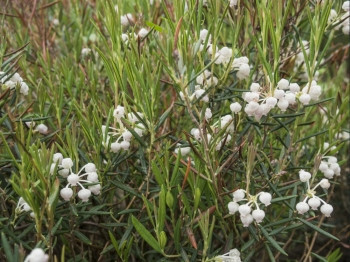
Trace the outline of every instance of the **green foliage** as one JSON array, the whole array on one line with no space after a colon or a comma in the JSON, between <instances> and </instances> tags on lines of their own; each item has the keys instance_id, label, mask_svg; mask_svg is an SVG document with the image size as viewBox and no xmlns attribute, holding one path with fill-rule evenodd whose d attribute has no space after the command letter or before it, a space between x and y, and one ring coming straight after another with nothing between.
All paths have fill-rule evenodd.
<instances>
[{"instance_id":1,"label":"green foliage","mask_svg":"<svg viewBox=\"0 0 350 262\"><path fill-rule=\"evenodd\" d=\"M341 30L343 12L339 1L295 1L239 0L235 7L227 0L121 1L45 1L32 2L7 1L0 15L0 180L0 230L1 234L0 261L23 261L34 247L43 248L53 261L222 261L221 255L236 247L240 251L242 261L307 261L313 258L322 261L339 261L348 252L338 243L346 238L348 204L342 201L349 190L347 175L349 135L348 39ZM335 208L330 219L312 209L301 216L295 206L310 194L311 187L299 180L298 172L303 169L311 173L310 184L314 187L323 177L318 165L329 156L336 156L342 169L341 177L335 176L329 189L317 189L317 195ZM76 173L88 162L96 165L101 192L84 202L77 197L80 186L72 186L73 195L68 202L63 200L59 192L69 182L57 172L63 169L59 164L53 164L53 155L58 152L75 163L69 173ZM276 107L259 119L246 113L244 95L248 93L252 83L260 83L260 104L275 93L282 77L308 91L297 92L296 102L283 111ZM252 208L257 201L266 215L261 223L254 221L246 227L238 213L229 215L228 205L236 189L243 189ZM321 97L304 105L299 100L301 94L309 91L315 78L322 89ZM248 57L250 70L242 80L234 60L241 57ZM216 54L215 46L231 48L232 54L226 63L218 64L220 58ZM23 94L21 82L11 86L5 83L14 77L17 72L29 86L28 96ZM128 149L112 150L113 142L124 141L125 131L132 135ZM258 198L260 192L269 192L272 196L271 205L263 204ZM230 106L234 101L243 106L239 113L232 113ZM126 113L119 120L114 110L120 105ZM203 80L208 86L200 85L197 80L208 71L212 74ZM328 21L333 8L338 12L335 23ZM46 124L49 132L39 132L38 124ZM137 35L143 27L149 30L143 36ZM228 115L232 117L227 122L221 119ZM198 88L203 88L204 92L197 96ZM88 180L88 187L98 184ZM203 38L203 29L209 33ZM208 108L212 115L207 119ZM21 201L31 207L26 209ZM198 129L198 137L192 130Z\"/></svg>"}]
</instances>

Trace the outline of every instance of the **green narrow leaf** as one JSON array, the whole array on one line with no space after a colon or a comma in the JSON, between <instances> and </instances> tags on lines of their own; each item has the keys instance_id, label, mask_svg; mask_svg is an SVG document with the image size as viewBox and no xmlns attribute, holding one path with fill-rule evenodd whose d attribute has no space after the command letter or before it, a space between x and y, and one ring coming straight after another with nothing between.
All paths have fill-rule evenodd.
<instances>
[{"instance_id":1,"label":"green narrow leaf","mask_svg":"<svg viewBox=\"0 0 350 262\"><path fill-rule=\"evenodd\" d=\"M255 238L252 238L242 246L241 251L242 252L244 252L246 250L255 243Z\"/></svg>"},{"instance_id":2,"label":"green narrow leaf","mask_svg":"<svg viewBox=\"0 0 350 262\"><path fill-rule=\"evenodd\" d=\"M2 246L4 250L6 257L9 262L16 262L13 259L13 254L12 254L10 246L6 237L4 233L1 233L1 238Z\"/></svg>"},{"instance_id":3,"label":"green narrow leaf","mask_svg":"<svg viewBox=\"0 0 350 262\"><path fill-rule=\"evenodd\" d=\"M54 236L57 230L61 224L61 223L63 219L62 215L58 221L57 221L55 225L52 229L51 234Z\"/></svg>"},{"instance_id":4,"label":"green narrow leaf","mask_svg":"<svg viewBox=\"0 0 350 262\"><path fill-rule=\"evenodd\" d=\"M92 243L89 238L84 235L84 234L79 231L74 231L74 235L80 240L84 243L88 245L91 245Z\"/></svg>"},{"instance_id":5,"label":"green narrow leaf","mask_svg":"<svg viewBox=\"0 0 350 262\"><path fill-rule=\"evenodd\" d=\"M265 246L268 252L268 253L270 260L270 261L275 262L274 256L268 244L266 243L265 242Z\"/></svg>"},{"instance_id":6,"label":"green narrow leaf","mask_svg":"<svg viewBox=\"0 0 350 262\"><path fill-rule=\"evenodd\" d=\"M146 21L146 25L150 27L151 28L152 28L161 33L165 30L160 26L153 23L149 21Z\"/></svg>"},{"instance_id":7,"label":"green narrow leaf","mask_svg":"<svg viewBox=\"0 0 350 262\"><path fill-rule=\"evenodd\" d=\"M169 107L160 117L158 122L155 127L155 130L156 132L168 117L173 107L173 103L172 106Z\"/></svg>"},{"instance_id":8,"label":"green narrow leaf","mask_svg":"<svg viewBox=\"0 0 350 262\"><path fill-rule=\"evenodd\" d=\"M298 220L308 226L321 234L325 236L333 239L339 241L339 239L331 234L327 232L313 224L301 218L297 218Z\"/></svg>"},{"instance_id":9,"label":"green narrow leaf","mask_svg":"<svg viewBox=\"0 0 350 262\"><path fill-rule=\"evenodd\" d=\"M328 132L328 128L327 130L321 131L305 137L296 141L295 143L299 143L312 137L314 137L325 133Z\"/></svg>"},{"instance_id":10,"label":"green narrow leaf","mask_svg":"<svg viewBox=\"0 0 350 262\"><path fill-rule=\"evenodd\" d=\"M138 221L138 219L133 216L132 215L131 219L134 226L136 230L140 235L153 249L162 254L164 254L164 253L161 249L160 245L147 229Z\"/></svg>"},{"instance_id":11,"label":"green narrow leaf","mask_svg":"<svg viewBox=\"0 0 350 262\"><path fill-rule=\"evenodd\" d=\"M111 183L117 187L131 194L132 195L136 196L140 198L143 197L135 191L135 190L124 184L118 181L116 181L110 180Z\"/></svg>"},{"instance_id":12,"label":"green narrow leaf","mask_svg":"<svg viewBox=\"0 0 350 262\"><path fill-rule=\"evenodd\" d=\"M325 258L313 252L311 252L311 255L317 258L318 260L319 261L326 262L330 261Z\"/></svg>"},{"instance_id":13,"label":"green narrow leaf","mask_svg":"<svg viewBox=\"0 0 350 262\"><path fill-rule=\"evenodd\" d=\"M288 256L288 255L280 246L268 233L260 224L259 227L261 230L261 231L266 238L273 247L281 253L286 256Z\"/></svg>"},{"instance_id":14,"label":"green narrow leaf","mask_svg":"<svg viewBox=\"0 0 350 262\"><path fill-rule=\"evenodd\" d=\"M114 247L114 248L119 256L119 257L121 256L120 251L118 245L118 243L111 231L108 231L110 239Z\"/></svg>"}]
</instances>

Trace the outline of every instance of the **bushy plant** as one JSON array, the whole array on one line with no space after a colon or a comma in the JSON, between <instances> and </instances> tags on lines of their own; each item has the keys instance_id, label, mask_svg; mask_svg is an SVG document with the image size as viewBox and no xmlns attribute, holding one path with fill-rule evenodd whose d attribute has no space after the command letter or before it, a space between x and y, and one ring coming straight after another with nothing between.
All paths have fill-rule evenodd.
<instances>
[{"instance_id":1,"label":"bushy plant","mask_svg":"<svg viewBox=\"0 0 350 262\"><path fill-rule=\"evenodd\" d=\"M0 59L0 142L0 203L1 261L296 261L338 261L350 257L345 243L348 236L349 196L349 76L348 67L350 2L323 0L306 1L228 0L163 0L54 1L7 1L1 14Z\"/></svg>"}]
</instances>

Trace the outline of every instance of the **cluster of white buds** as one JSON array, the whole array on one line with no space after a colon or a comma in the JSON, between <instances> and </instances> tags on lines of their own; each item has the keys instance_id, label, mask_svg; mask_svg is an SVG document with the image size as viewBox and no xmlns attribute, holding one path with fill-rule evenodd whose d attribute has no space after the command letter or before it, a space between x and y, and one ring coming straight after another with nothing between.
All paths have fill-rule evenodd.
<instances>
[{"instance_id":1,"label":"cluster of white buds","mask_svg":"<svg viewBox=\"0 0 350 262\"><path fill-rule=\"evenodd\" d=\"M200 49L201 52L204 48L204 44L207 39L207 45L206 49L209 56L212 56L214 53L214 63L217 64L224 64L224 65L228 64L233 56L233 50L225 46L220 49L216 46L211 43L211 37L207 29L201 29L199 38L201 42ZM241 80L241 79L245 79L249 77L250 72L249 59L245 57L240 57L234 58L231 66L234 71L237 71L237 78ZM237 1L231 1L233 6L237 4Z\"/></svg>"},{"instance_id":2,"label":"cluster of white buds","mask_svg":"<svg viewBox=\"0 0 350 262\"><path fill-rule=\"evenodd\" d=\"M19 213L32 211L30 214L30 215L33 219L35 215L30 206L28 204L22 197L20 197L17 204L16 209L16 213Z\"/></svg>"},{"instance_id":3,"label":"cluster of white buds","mask_svg":"<svg viewBox=\"0 0 350 262\"><path fill-rule=\"evenodd\" d=\"M319 164L319 169L323 174L326 178L331 179L335 176L333 175L340 176L341 169L338 163L337 162L337 158L333 156L327 156L322 159L328 160L326 161L321 161L320 166Z\"/></svg>"},{"instance_id":4,"label":"cluster of white buds","mask_svg":"<svg viewBox=\"0 0 350 262\"><path fill-rule=\"evenodd\" d=\"M45 254L44 250L43 250L40 248L34 248L29 255L25 258L24 262L45 262L49 261L49 255Z\"/></svg>"},{"instance_id":5,"label":"cluster of white buds","mask_svg":"<svg viewBox=\"0 0 350 262\"><path fill-rule=\"evenodd\" d=\"M226 262L241 262L240 254L239 250L235 249L231 249L230 251L222 255L215 257L215 261Z\"/></svg>"},{"instance_id":6,"label":"cluster of white buds","mask_svg":"<svg viewBox=\"0 0 350 262\"><path fill-rule=\"evenodd\" d=\"M236 75L239 80L245 79L249 77L250 71L249 60L247 57L243 56L243 57L234 58L234 59L231 66L233 70L237 71Z\"/></svg>"},{"instance_id":7,"label":"cluster of white buds","mask_svg":"<svg viewBox=\"0 0 350 262\"><path fill-rule=\"evenodd\" d=\"M260 93L261 86L257 83L252 83L250 87L250 92L247 92L243 93L242 97L247 103L244 109L245 113L249 116L254 116L257 121L259 121L260 120L262 116L266 116L269 112L277 103L277 99L274 97L267 97L267 98L263 100L262 99L260 104L259 105L261 91Z\"/></svg>"},{"instance_id":8,"label":"cluster of white buds","mask_svg":"<svg viewBox=\"0 0 350 262\"><path fill-rule=\"evenodd\" d=\"M190 94L188 88L184 89L184 92L181 91L179 94L181 99L185 102L185 96L186 94L191 102L195 99L199 99L205 103L209 102L209 97L206 91L209 87L215 86L218 84L218 80L210 71L206 70L205 71L196 77L196 81L197 85L195 85L195 90Z\"/></svg>"},{"instance_id":9,"label":"cluster of white buds","mask_svg":"<svg viewBox=\"0 0 350 262\"><path fill-rule=\"evenodd\" d=\"M122 121L126 117L129 122L133 127L133 129L138 136L142 137L145 130L145 126L140 122L139 118L143 118L143 114L137 111L137 116L133 113L129 113L125 116L125 107L118 105L114 111L113 115L118 125L118 128L108 127L108 131L107 133L106 126L102 126L103 144L106 147L110 146L111 151L115 153L119 152L121 150L128 150L131 144L130 143L133 136L131 132L125 127ZM116 141L115 141L110 144L110 140L115 137L117 137Z\"/></svg>"},{"instance_id":10,"label":"cluster of white buds","mask_svg":"<svg viewBox=\"0 0 350 262\"><path fill-rule=\"evenodd\" d=\"M210 71L206 70L204 72L196 77L196 81L197 85L201 86L205 89L209 88L210 87L215 86L218 84L218 80Z\"/></svg>"},{"instance_id":11,"label":"cluster of white buds","mask_svg":"<svg viewBox=\"0 0 350 262\"><path fill-rule=\"evenodd\" d=\"M4 84L7 88L13 89L17 87L15 86L19 86L20 88L20 93L26 96L27 94L28 96L29 89L28 85L25 83L18 73L13 74L9 80L8 77L10 76L5 75L5 72L0 72L0 84Z\"/></svg>"},{"instance_id":12,"label":"cluster of white buds","mask_svg":"<svg viewBox=\"0 0 350 262\"><path fill-rule=\"evenodd\" d=\"M67 179L68 184L60 191L60 195L64 200L69 201L73 195L72 187L80 186L78 196L83 202L87 202L92 192L95 196L100 194L101 186L99 183L97 171L95 164L89 163L83 166L77 174L73 173L72 169L73 165L73 162L71 158L63 158L62 153L56 153L53 157L53 163L51 166L50 173L52 174L56 169L56 165L59 169L58 174ZM88 187L86 189L84 185Z\"/></svg>"},{"instance_id":13,"label":"cluster of white buds","mask_svg":"<svg viewBox=\"0 0 350 262\"><path fill-rule=\"evenodd\" d=\"M233 50L227 47L223 47L215 53L215 64L225 64L229 63L230 60L233 54Z\"/></svg>"},{"instance_id":14,"label":"cluster of white buds","mask_svg":"<svg viewBox=\"0 0 350 262\"><path fill-rule=\"evenodd\" d=\"M311 209L316 210L321 206L320 211L327 217L329 217L333 210L333 207L329 204L328 204L320 198L321 197L316 196L316 191L317 187L321 186L324 189L328 189L330 186L328 179L322 179L315 187L311 188L310 185L311 174L308 172L304 170L300 170L299 175L300 181L307 183L307 190L306 195L303 201L299 202L296 206L296 210L297 210L299 214L303 214L307 212Z\"/></svg>"},{"instance_id":15,"label":"cluster of white buds","mask_svg":"<svg viewBox=\"0 0 350 262\"><path fill-rule=\"evenodd\" d=\"M227 115L223 116L217 121L212 125L213 128L216 132L217 133L225 127L225 131L221 139L216 143L215 147L217 151L219 150L225 145L231 141L232 137L229 133L234 131L233 118L231 115ZM190 132L190 133L198 142L202 142L202 138L200 133L200 129L196 128L192 128ZM211 114L211 110L207 108L206 111L206 115L210 115L208 116L210 117L206 116L206 120L210 120L212 116ZM208 145L212 140L212 135L208 133L207 134L206 133Z\"/></svg>"},{"instance_id":16,"label":"cluster of white buds","mask_svg":"<svg viewBox=\"0 0 350 262\"><path fill-rule=\"evenodd\" d=\"M276 106L284 113L290 105L296 104L296 97L303 105L307 105L312 100L318 101L321 91L321 87L317 85L316 81L312 81L310 85L306 85L300 92L300 86L296 83L289 83L289 81L285 79L282 79L278 82L277 87L274 91L273 96L270 94L263 94L260 92L261 86L257 83L252 83L250 87L250 92L246 92L241 96L247 103L244 110L248 116L254 116L258 122L262 116L267 116L270 111ZM236 112L232 110L239 112L240 109L237 103L230 109L234 112Z\"/></svg>"},{"instance_id":17,"label":"cluster of white buds","mask_svg":"<svg viewBox=\"0 0 350 262\"><path fill-rule=\"evenodd\" d=\"M246 191L242 189L237 189L233 194L233 201L228 203L229 214L234 214L238 211L240 215L241 222L243 223L243 227L247 227L255 220L258 224L261 223L265 216L265 212L259 208L258 199L263 205L267 206L271 204L272 197L270 193L266 192L261 192L256 195L251 195L247 194L247 198L245 199ZM253 204L257 208L253 211L252 209ZM242 201L247 201L243 204L238 204Z\"/></svg>"},{"instance_id":18,"label":"cluster of white buds","mask_svg":"<svg viewBox=\"0 0 350 262\"><path fill-rule=\"evenodd\" d=\"M336 24L338 25L334 28L337 29L337 30L341 28L344 35L349 35L350 33L350 20L349 22L350 16L350 1L345 1L342 6L342 8L344 12L345 13L340 16L339 17L337 13L333 8L331 11L328 19L328 23L331 24Z\"/></svg>"}]
</instances>

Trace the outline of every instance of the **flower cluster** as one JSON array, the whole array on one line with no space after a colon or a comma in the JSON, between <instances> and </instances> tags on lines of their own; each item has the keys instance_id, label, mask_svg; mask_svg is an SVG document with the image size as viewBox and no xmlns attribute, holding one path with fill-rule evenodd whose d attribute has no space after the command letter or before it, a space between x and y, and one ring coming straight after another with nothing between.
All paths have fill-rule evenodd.
<instances>
[{"instance_id":1,"label":"flower cluster","mask_svg":"<svg viewBox=\"0 0 350 262\"><path fill-rule=\"evenodd\" d=\"M118 105L116 109L114 110L113 115L118 125L118 128L108 127L108 131L106 130L107 126L102 126L103 141L103 145L106 147L110 146L111 151L115 153L119 152L121 150L128 150L131 144L130 143L133 136L131 132L123 125L122 119L125 119L125 108ZM131 113L126 114L128 120L134 131L138 136L142 137L145 130L146 129L143 123L141 123L139 119L142 119L143 114L139 112L135 113L137 114ZM117 137L116 141L112 142L110 140L115 137Z\"/></svg>"},{"instance_id":2,"label":"flower cluster","mask_svg":"<svg viewBox=\"0 0 350 262\"><path fill-rule=\"evenodd\" d=\"M333 156L328 156L323 158L328 160L326 161L321 161L319 168L319 170L323 173L326 178L331 179L335 176L333 175L339 176L341 171L341 169L338 163L337 162L337 158Z\"/></svg>"},{"instance_id":3,"label":"flower cluster","mask_svg":"<svg viewBox=\"0 0 350 262\"><path fill-rule=\"evenodd\" d=\"M29 89L28 85L25 83L18 73L13 74L9 79L9 76L5 75L5 72L0 72L0 83L3 84L8 88L13 89L17 86L21 87L20 88L20 93L26 96L27 94L28 96Z\"/></svg>"},{"instance_id":4,"label":"flower cluster","mask_svg":"<svg viewBox=\"0 0 350 262\"><path fill-rule=\"evenodd\" d=\"M241 262L240 254L239 250L235 248L236 249L232 249L228 252L222 255L215 257L215 261L226 262Z\"/></svg>"},{"instance_id":5,"label":"flower cluster","mask_svg":"<svg viewBox=\"0 0 350 262\"><path fill-rule=\"evenodd\" d=\"M65 200L69 201L73 195L72 187L80 186L78 196L83 202L87 202L92 192L95 196L100 194L101 186L99 183L97 171L95 164L89 163L83 166L77 174L73 173L72 169L73 165L73 162L71 158L63 158L62 153L56 153L53 157L53 163L50 170L51 174L56 170L57 165L59 169L58 172L62 177L66 178L68 183L60 192L61 197ZM84 187L83 183L85 183L87 188Z\"/></svg>"},{"instance_id":6,"label":"flower cluster","mask_svg":"<svg viewBox=\"0 0 350 262\"><path fill-rule=\"evenodd\" d=\"M29 255L25 258L24 262L45 262L49 261L49 255L45 254L44 250L43 250L40 248L34 248Z\"/></svg>"},{"instance_id":7,"label":"flower cluster","mask_svg":"<svg viewBox=\"0 0 350 262\"><path fill-rule=\"evenodd\" d=\"M127 27L130 25L131 25L135 24L135 20L132 14L130 13L128 13L124 15L121 15L120 20L121 25L126 28ZM141 28L136 35L136 33L133 33L134 39L140 38L141 39L145 38L148 35L149 31L149 30L145 28ZM125 44L127 44L129 39L129 35L126 33L122 33L121 38ZM116 4L114 7L116 12L120 11L119 10L118 6Z\"/></svg>"},{"instance_id":8,"label":"flower cluster","mask_svg":"<svg viewBox=\"0 0 350 262\"><path fill-rule=\"evenodd\" d=\"M270 93L266 93L261 92L261 86L257 83L252 83L250 87L250 92L246 92L241 96L247 103L244 109L248 116L254 116L258 122L262 116L266 116L276 105L284 113L290 105L296 104L296 98L298 98L299 102L304 105L308 105L312 99L313 100L317 101L321 93L321 87L317 85L316 81L312 81L310 85L306 85L300 92L300 86L296 83L289 83L289 81L285 79L281 79L277 84L277 87L274 91L272 96ZM236 104L232 106L231 110L234 112L238 112L241 108Z\"/></svg>"},{"instance_id":9,"label":"flower cluster","mask_svg":"<svg viewBox=\"0 0 350 262\"><path fill-rule=\"evenodd\" d=\"M200 37L201 45L199 51L203 51L205 42L207 41L207 45L206 49L209 56L212 56L214 53L214 63L217 64L224 64L224 65L228 64L233 56L233 50L227 47L223 47L219 49L211 43L211 35L208 35L209 33L207 29L202 29L200 32ZM232 70L237 71L236 75L238 79L245 79L249 77L250 72L249 59L244 56L242 57L238 57L233 59L231 66Z\"/></svg>"},{"instance_id":10,"label":"flower cluster","mask_svg":"<svg viewBox=\"0 0 350 262\"><path fill-rule=\"evenodd\" d=\"M300 170L299 175L300 181L307 183L307 190L306 195L303 201L299 202L296 206L296 208L299 214L303 214L309 211L310 207L313 210L317 210L320 205L321 207L320 210L326 217L329 217L333 210L333 207L329 204L328 204L320 198L321 197L316 196L316 190L319 186L323 188L324 189L328 189L330 186L329 180L325 178L320 181L315 187L311 188L310 189L310 184L311 174L308 172L304 170ZM324 204L321 206L321 203Z\"/></svg>"},{"instance_id":11,"label":"flower cluster","mask_svg":"<svg viewBox=\"0 0 350 262\"><path fill-rule=\"evenodd\" d=\"M240 214L240 218L243 224L243 227L248 227L254 220L258 223L261 223L265 216L265 212L259 208L258 200L266 206L270 205L272 197L270 193L266 192L261 192L254 196L248 194L246 199L245 196L247 192L242 189L237 189L233 194L233 201L229 202L228 205L229 213L234 214L238 211ZM238 204L242 201L248 201L244 204ZM255 205L256 209L252 211L252 206Z\"/></svg>"},{"instance_id":12,"label":"flower cluster","mask_svg":"<svg viewBox=\"0 0 350 262\"><path fill-rule=\"evenodd\" d=\"M342 9L344 12L345 13L340 16L339 17L336 11L337 10L332 9L329 16L328 21L329 24L336 24L337 26L335 27L337 30L341 28L342 31L344 35L349 35L350 33L350 20L349 22L350 14L350 1L345 1L342 6Z\"/></svg>"}]
</instances>

